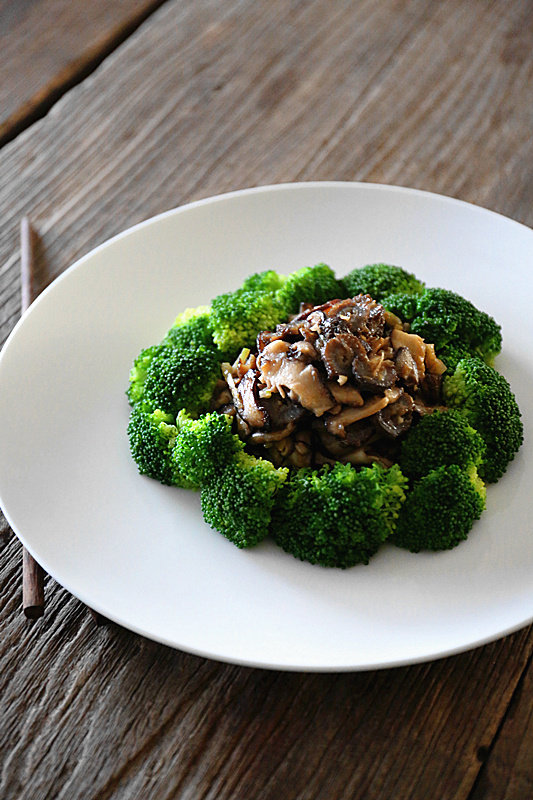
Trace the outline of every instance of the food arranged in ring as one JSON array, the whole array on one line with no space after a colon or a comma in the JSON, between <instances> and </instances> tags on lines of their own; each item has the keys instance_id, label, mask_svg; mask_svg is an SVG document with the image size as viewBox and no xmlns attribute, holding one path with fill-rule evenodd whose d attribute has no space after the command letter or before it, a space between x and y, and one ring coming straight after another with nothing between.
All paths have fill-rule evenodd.
<instances>
[{"instance_id":1,"label":"food arranged in ring","mask_svg":"<svg viewBox=\"0 0 533 800\"><path fill-rule=\"evenodd\" d=\"M288 553L316 565L344 568L367 563L385 541L414 552L452 549L466 538L485 507L486 484L498 481L522 444L523 430L519 408L508 382L492 365L503 344L500 327L492 317L452 290L426 287L422 281L401 267L378 263L355 269L340 280L329 266L320 264L283 276L271 270L249 276L238 290L217 296L210 305L182 311L162 342L144 349L133 363L127 395L132 407L128 431L132 455L141 474L182 489L200 490L204 520L240 548L254 546L268 535Z\"/></svg>"}]
</instances>

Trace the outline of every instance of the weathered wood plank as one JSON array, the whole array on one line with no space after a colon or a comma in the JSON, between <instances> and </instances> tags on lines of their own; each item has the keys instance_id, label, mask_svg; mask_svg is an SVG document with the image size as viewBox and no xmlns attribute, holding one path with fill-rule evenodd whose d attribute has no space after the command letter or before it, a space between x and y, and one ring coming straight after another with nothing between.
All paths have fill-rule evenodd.
<instances>
[{"instance_id":1,"label":"weathered wood plank","mask_svg":"<svg viewBox=\"0 0 533 800\"><path fill-rule=\"evenodd\" d=\"M483 754L486 758L475 785L470 800L518 800L533 797L533 671L531 658L513 697L501 728L498 732L494 745L489 752Z\"/></svg>"},{"instance_id":2,"label":"weathered wood plank","mask_svg":"<svg viewBox=\"0 0 533 800\"><path fill-rule=\"evenodd\" d=\"M0 0L0 30L2 34L2 57L0 61L0 146L14 137L27 125L44 114L63 92L87 75L96 65L138 27L137 26L165 0L93 0L89 3L74 3L70 0L30 0L14 3L9 0Z\"/></svg>"},{"instance_id":3,"label":"weathered wood plank","mask_svg":"<svg viewBox=\"0 0 533 800\"><path fill-rule=\"evenodd\" d=\"M410 38L394 57L394 65L372 91L368 102L357 104L345 123L316 155L298 177L304 179L310 174L321 179L345 173L365 180L415 186L459 197L519 219L529 225L533 224L532 199L531 131L533 100L533 61L529 55L533 39L533 11L529 3L491 4L487 7L475 2L455 9L453 14L447 4L430 4L433 12L417 36Z\"/></svg>"},{"instance_id":4,"label":"weathered wood plank","mask_svg":"<svg viewBox=\"0 0 533 800\"><path fill-rule=\"evenodd\" d=\"M173 2L159 11L84 82L66 95L45 118L1 151L0 202L4 224L0 233L0 332L4 339L18 317L18 225L22 213L29 213L43 235L42 272L57 276L74 259L118 230L178 203L241 186L297 179L367 179L415 185L482 203L533 224L531 113L531 15L529 2L370 2L203 2ZM30 626L20 613L20 548L13 536L1 537L0 583L4 613L0 660L2 707L0 796L20 798L30 784L34 797L135 798L332 798L468 798L532 651L532 630L525 630L483 649L428 665L351 675L286 674L221 665L164 648L113 626L96 628L79 603L49 579L46 618ZM514 742L529 730L529 718L518 703ZM504 767L491 773L497 789L508 776Z\"/></svg>"}]
</instances>

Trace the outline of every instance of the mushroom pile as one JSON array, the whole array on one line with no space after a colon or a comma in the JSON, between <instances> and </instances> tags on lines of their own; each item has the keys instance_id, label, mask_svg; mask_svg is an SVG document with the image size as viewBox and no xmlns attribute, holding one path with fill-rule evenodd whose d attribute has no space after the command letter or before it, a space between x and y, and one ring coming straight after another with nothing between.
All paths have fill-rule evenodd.
<instances>
[{"instance_id":1,"label":"mushroom pile","mask_svg":"<svg viewBox=\"0 0 533 800\"><path fill-rule=\"evenodd\" d=\"M333 300L319 306L302 305L299 314L273 331L258 333L256 350L244 349L234 363L222 365L223 378L216 387L212 407L233 417L236 431L251 453L268 458L277 466L312 467L338 462L364 465L376 462L389 467L396 459L398 442L416 418L441 406L441 386L445 365L436 357L434 346L409 331L409 327L367 295Z\"/></svg>"}]
</instances>

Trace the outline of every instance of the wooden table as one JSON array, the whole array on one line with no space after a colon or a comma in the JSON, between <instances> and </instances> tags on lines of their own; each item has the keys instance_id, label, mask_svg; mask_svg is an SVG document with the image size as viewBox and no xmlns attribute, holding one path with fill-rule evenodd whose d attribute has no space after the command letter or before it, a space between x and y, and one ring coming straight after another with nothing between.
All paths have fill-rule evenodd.
<instances>
[{"instance_id":1,"label":"wooden table","mask_svg":"<svg viewBox=\"0 0 533 800\"><path fill-rule=\"evenodd\" d=\"M91 0L28 0L18 3L0 0L0 142L0 321L2 342L20 316L18 222L28 213L42 236L39 263L41 288L77 258L118 231L167 208L216 193L259 184L316 179L366 180L422 188L476 202L533 226L533 6L529 0L381 0L222 0ZM226 665L168 649L111 624L97 626L78 600L48 578L46 617L32 624L21 613L21 546L4 522L1 543L2 634L0 648L0 797L5 798L99 798L166 798L263 800L359 798L521 800L533 797L533 635L530 627L472 652L426 664L381 671L337 675L285 673Z\"/></svg>"}]
</instances>

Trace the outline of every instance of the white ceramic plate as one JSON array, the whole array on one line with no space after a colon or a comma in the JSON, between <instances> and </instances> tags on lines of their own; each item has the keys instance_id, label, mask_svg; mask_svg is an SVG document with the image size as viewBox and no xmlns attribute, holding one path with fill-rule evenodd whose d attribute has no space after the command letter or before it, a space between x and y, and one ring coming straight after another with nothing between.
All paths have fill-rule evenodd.
<instances>
[{"instance_id":1,"label":"white ceramic plate","mask_svg":"<svg viewBox=\"0 0 533 800\"><path fill-rule=\"evenodd\" d=\"M511 382L525 416L526 442L531 430L533 355L528 343L533 291L533 231L502 216L458 201L417 191L369 184L317 183L263 187L204 200L159 216L117 236L77 262L40 296L13 331L0 356L0 503L18 537L52 576L88 605L135 632L190 652L248 665L307 670L355 670L417 662L468 649L523 626L533 619L533 540L530 510L533 463L527 443L499 484L488 488L488 509L465 543L447 553L414 555L387 545L368 564L341 572L301 563L266 541L251 551L240 551L202 522L197 494L163 486L139 474L129 455L126 431L129 408L124 394L131 362L143 347L160 340L182 308L207 302L219 292L235 288L247 274L271 267L285 273L324 260L341 276L354 267L379 260L403 265L428 283L460 291L503 324L504 348L497 365Z\"/></svg>"}]
</instances>

